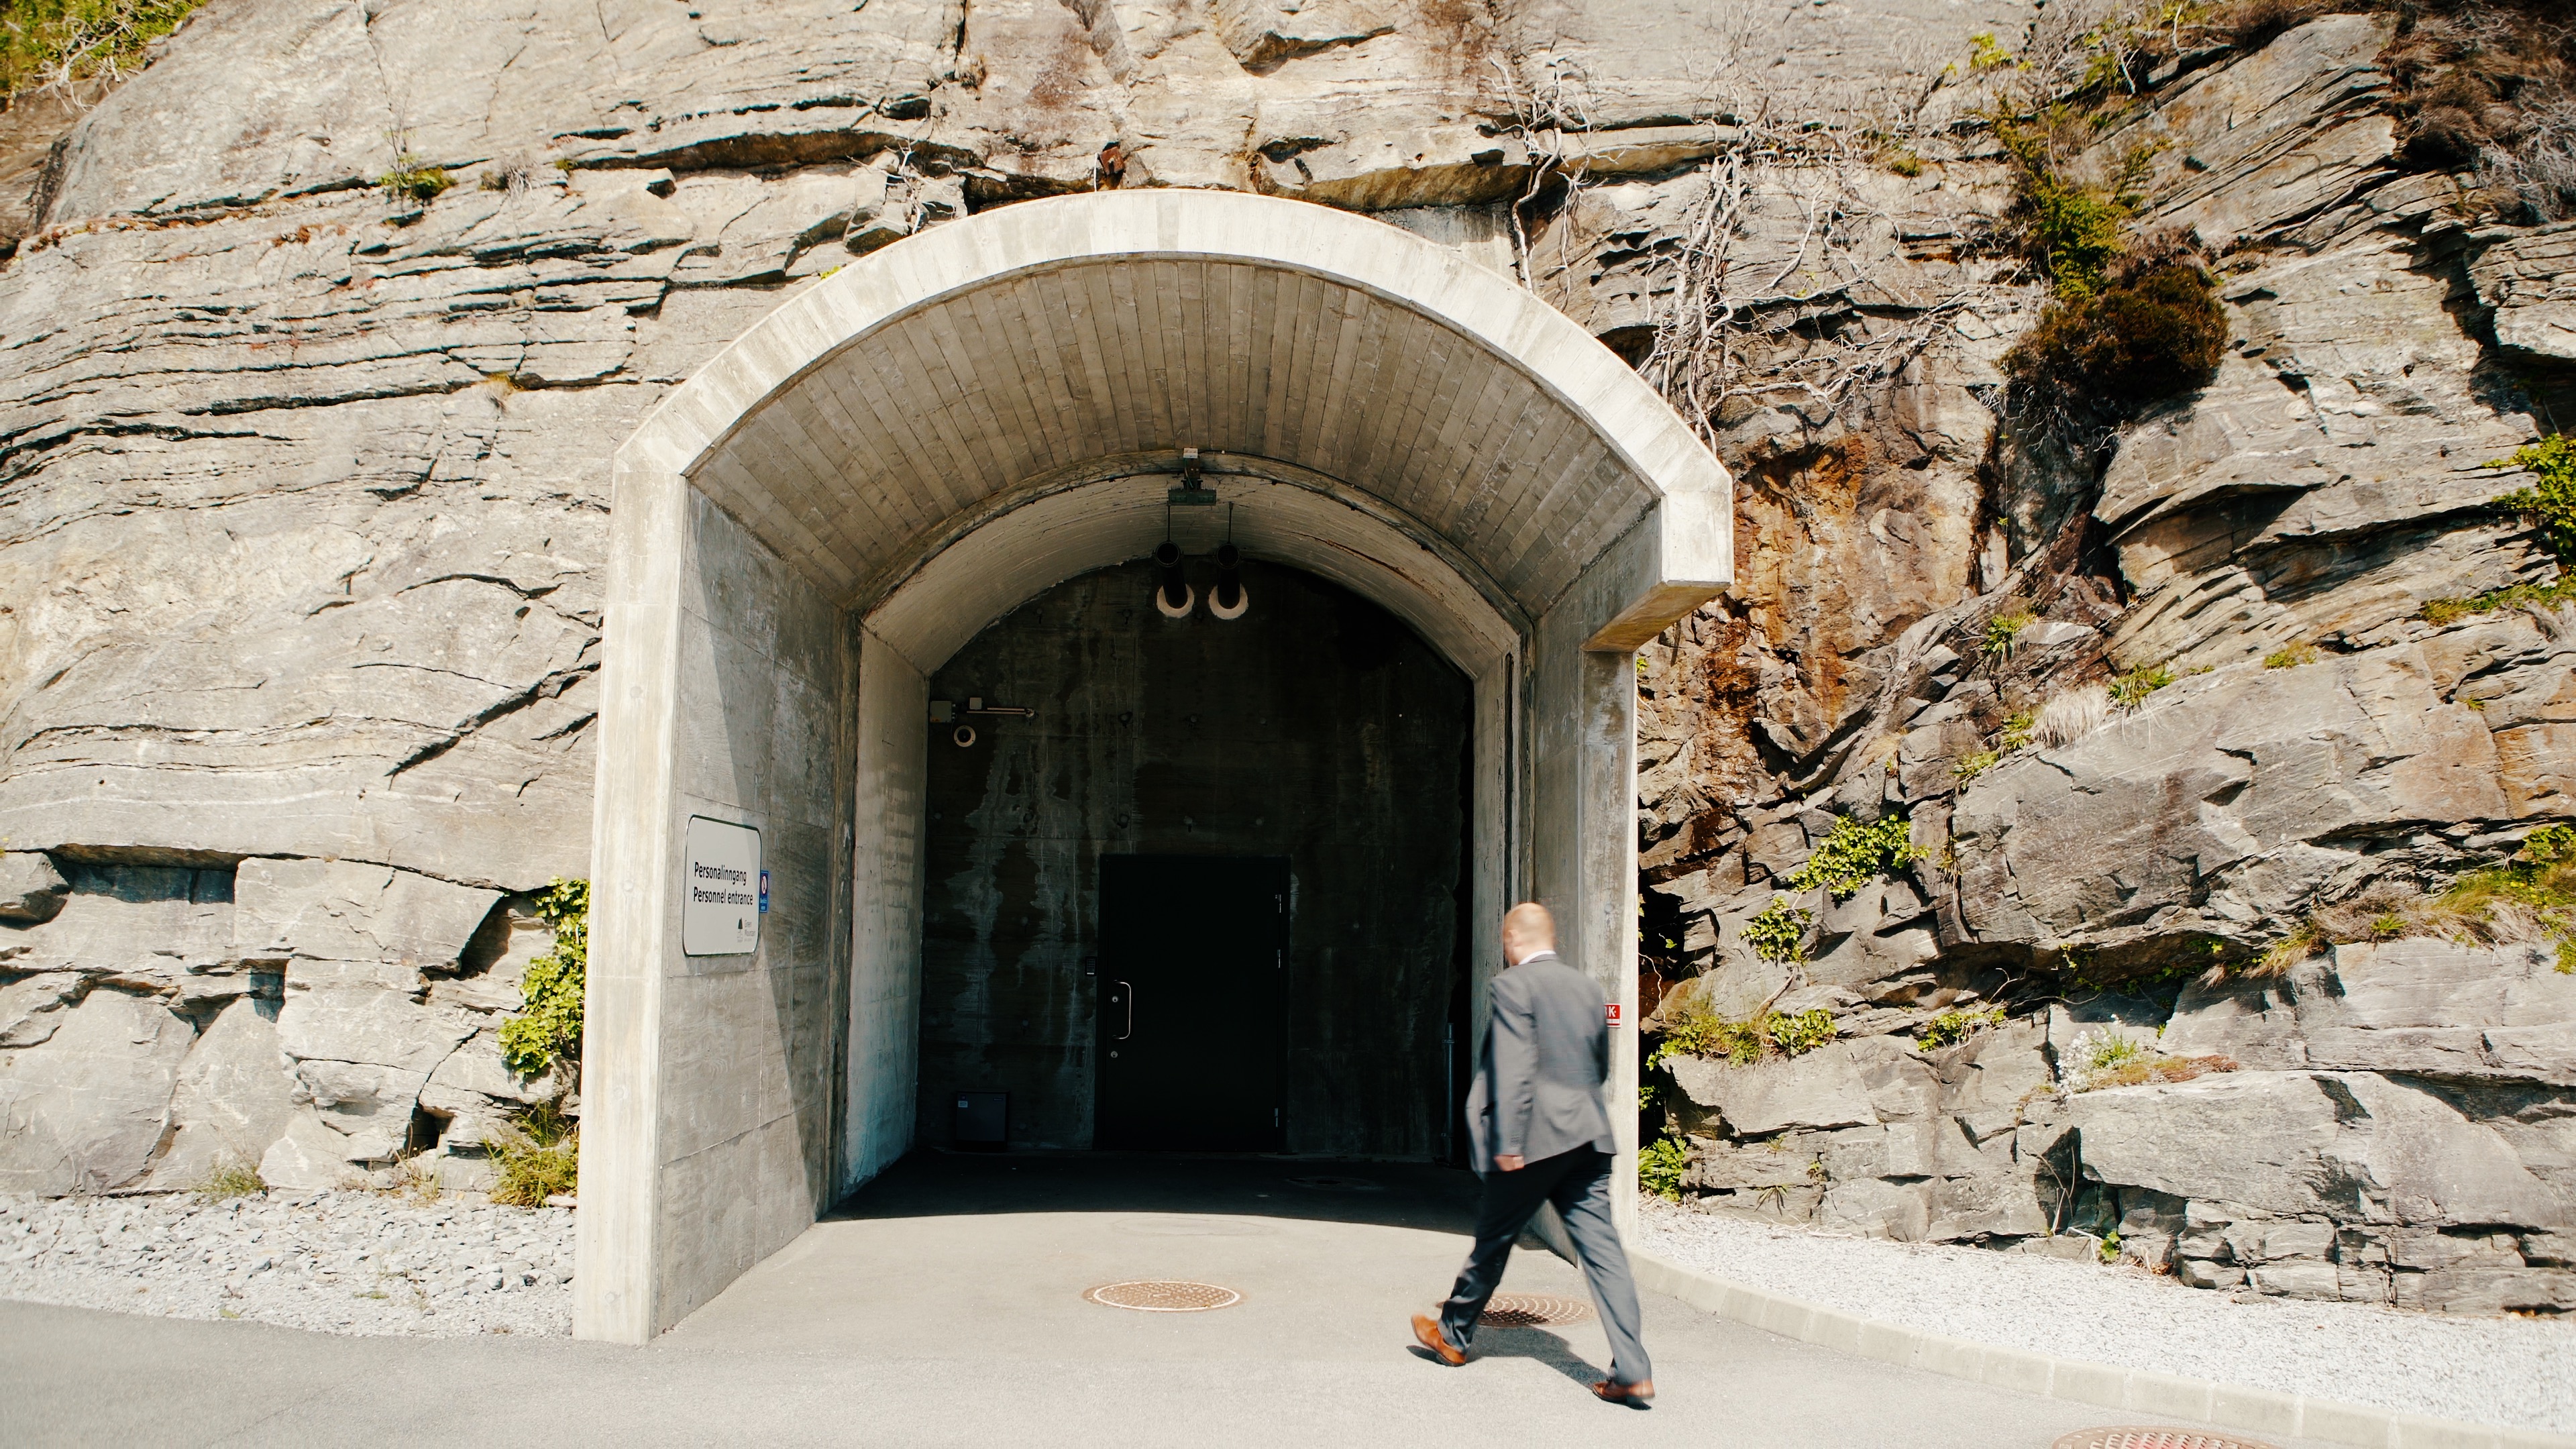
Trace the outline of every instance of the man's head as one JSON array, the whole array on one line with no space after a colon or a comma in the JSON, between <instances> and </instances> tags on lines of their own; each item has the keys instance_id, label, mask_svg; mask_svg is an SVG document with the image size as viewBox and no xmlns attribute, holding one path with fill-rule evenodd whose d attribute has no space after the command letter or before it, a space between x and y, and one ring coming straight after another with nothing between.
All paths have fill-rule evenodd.
<instances>
[{"instance_id":1,"label":"man's head","mask_svg":"<svg viewBox=\"0 0 2576 1449\"><path fill-rule=\"evenodd\" d=\"M1513 907L1504 918L1501 935L1506 964L1516 966L1531 956L1544 951L1551 952L1556 948L1556 935L1552 915L1545 907L1534 902L1524 902Z\"/></svg>"}]
</instances>

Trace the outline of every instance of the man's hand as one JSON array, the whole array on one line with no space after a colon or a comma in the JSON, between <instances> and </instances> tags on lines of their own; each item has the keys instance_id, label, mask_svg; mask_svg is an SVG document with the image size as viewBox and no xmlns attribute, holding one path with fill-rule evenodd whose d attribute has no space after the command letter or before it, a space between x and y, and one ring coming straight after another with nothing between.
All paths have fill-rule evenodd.
<instances>
[{"instance_id":1,"label":"man's hand","mask_svg":"<svg viewBox=\"0 0 2576 1449\"><path fill-rule=\"evenodd\" d=\"M1525 1166L1525 1159L1518 1155L1498 1154L1494 1160L1497 1170L1504 1172L1517 1172Z\"/></svg>"}]
</instances>

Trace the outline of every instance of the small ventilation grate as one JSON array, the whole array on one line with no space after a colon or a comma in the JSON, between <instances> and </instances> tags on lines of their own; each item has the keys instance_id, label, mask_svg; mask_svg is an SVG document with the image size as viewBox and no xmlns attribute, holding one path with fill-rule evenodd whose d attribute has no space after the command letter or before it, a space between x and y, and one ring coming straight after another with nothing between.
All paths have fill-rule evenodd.
<instances>
[{"instance_id":1,"label":"small ventilation grate","mask_svg":"<svg viewBox=\"0 0 2576 1449\"><path fill-rule=\"evenodd\" d=\"M1132 1280L1093 1287L1084 1293L1084 1299L1103 1306L1148 1312L1197 1312L1229 1307L1243 1300L1240 1292L1217 1285L1182 1280Z\"/></svg>"},{"instance_id":2,"label":"small ventilation grate","mask_svg":"<svg viewBox=\"0 0 2576 1449\"><path fill-rule=\"evenodd\" d=\"M1483 1326L1511 1328L1574 1324L1588 1320L1594 1315L1591 1306L1583 1300L1553 1295L1525 1294L1498 1294L1489 1301L1479 1321Z\"/></svg>"},{"instance_id":3,"label":"small ventilation grate","mask_svg":"<svg viewBox=\"0 0 2576 1449\"><path fill-rule=\"evenodd\" d=\"M2266 1443L2209 1431L2159 1426L2129 1426L2085 1429L2067 1434L2055 1441L2051 1449L2274 1449Z\"/></svg>"}]
</instances>

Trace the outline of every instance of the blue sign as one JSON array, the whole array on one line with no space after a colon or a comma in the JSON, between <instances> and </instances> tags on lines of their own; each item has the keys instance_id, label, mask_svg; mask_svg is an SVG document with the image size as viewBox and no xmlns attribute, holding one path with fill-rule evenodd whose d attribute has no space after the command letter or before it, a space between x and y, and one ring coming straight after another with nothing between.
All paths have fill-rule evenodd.
<instances>
[{"instance_id":1,"label":"blue sign","mask_svg":"<svg viewBox=\"0 0 2576 1449\"><path fill-rule=\"evenodd\" d=\"M764 916L768 911L770 895L770 872L764 869L759 872L758 901L758 912Z\"/></svg>"}]
</instances>

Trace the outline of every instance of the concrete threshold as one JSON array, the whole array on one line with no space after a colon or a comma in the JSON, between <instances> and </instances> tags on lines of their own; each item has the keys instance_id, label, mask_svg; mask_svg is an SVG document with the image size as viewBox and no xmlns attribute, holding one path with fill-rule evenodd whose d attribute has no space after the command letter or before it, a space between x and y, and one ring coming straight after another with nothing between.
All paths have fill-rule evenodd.
<instances>
[{"instance_id":1,"label":"concrete threshold","mask_svg":"<svg viewBox=\"0 0 2576 1449\"><path fill-rule=\"evenodd\" d=\"M2576 1437L2463 1423L2205 1380L2066 1359L2026 1350L1981 1344L1846 1313L1722 1279L1631 1246L1630 1257L1638 1287L1666 1295L1708 1313L1792 1339L1890 1364L2065 1401L2209 1423L2215 1427L2377 1449L2576 1449Z\"/></svg>"}]
</instances>

